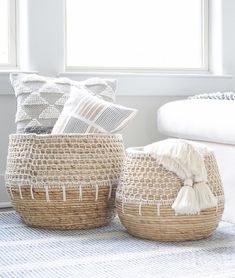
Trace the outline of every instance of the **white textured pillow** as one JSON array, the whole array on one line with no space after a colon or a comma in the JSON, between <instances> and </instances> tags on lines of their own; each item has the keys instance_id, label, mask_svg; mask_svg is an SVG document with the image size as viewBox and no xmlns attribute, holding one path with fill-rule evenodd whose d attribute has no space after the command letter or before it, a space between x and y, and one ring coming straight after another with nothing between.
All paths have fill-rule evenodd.
<instances>
[{"instance_id":1,"label":"white textured pillow","mask_svg":"<svg viewBox=\"0 0 235 278\"><path fill-rule=\"evenodd\" d=\"M52 129L60 114L73 86L80 88L85 88L90 94L98 96L108 101L114 101L115 96L116 82L115 80L106 80L98 78L91 78L80 82L71 80L67 78L54 78L46 77L35 74L26 74L12 73L10 76L12 86L13 86L17 100L17 109L15 121L17 124L17 133L51 133Z\"/></svg>"},{"instance_id":2,"label":"white textured pillow","mask_svg":"<svg viewBox=\"0 0 235 278\"><path fill-rule=\"evenodd\" d=\"M137 110L108 102L101 99L88 93L86 89L82 88L78 89L78 88L73 87L69 98L65 104L64 108L55 125L53 129L52 134L70 133L114 133L123 129L136 114Z\"/></svg>"}]
</instances>

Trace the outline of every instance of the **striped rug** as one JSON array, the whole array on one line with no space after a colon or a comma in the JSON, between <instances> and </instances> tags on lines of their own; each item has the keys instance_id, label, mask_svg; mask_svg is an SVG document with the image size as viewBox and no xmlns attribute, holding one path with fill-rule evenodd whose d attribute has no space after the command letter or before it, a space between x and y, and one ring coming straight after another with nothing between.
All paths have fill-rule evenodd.
<instances>
[{"instance_id":1,"label":"striped rug","mask_svg":"<svg viewBox=\"0 0 235 278\"><path fill-rule=\"evenodd\" d=\"M223 222L211 238L195 242L169 243L163 243L137 239L127 234L125 230L120 224L118 219L115 219L110 226L97 229L77 231L50 231L30 228L23 224L18 215L13 212L2 212L0 215L0 278L8 278L12 277L17 278L39 277L50 278L68 278L66 277L87 278L91 277L98 278L145 278L157 278L161 277L168 278L186 277L184 278L197 277L216 277L220 278L235 277L235 225Z\"/></svg>"}]
</instances>

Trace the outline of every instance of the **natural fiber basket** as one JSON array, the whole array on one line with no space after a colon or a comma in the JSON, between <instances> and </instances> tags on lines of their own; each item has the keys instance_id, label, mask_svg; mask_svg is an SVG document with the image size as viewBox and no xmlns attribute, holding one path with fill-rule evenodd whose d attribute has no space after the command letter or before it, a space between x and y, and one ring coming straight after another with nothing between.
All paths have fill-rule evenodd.
<instances>
[{"instance_id":1,"label":"natural fiber basket","mask_svg":"<svg viewBox=\"0 0 235 278\"><path fill-rule=\"evenodd\" d=\"M114 201L116 188L120 177L121 168L123 163L124 154L123 143L121 135L85 134L52 135L20 134L10 135L6 175L6 185L12 201L13 206L27 224L31 226L54 229L77 229L98 227L109 223L114 216Z\"/></svg>"},{"instance_id":2,"label":"natural fiber basket","mask_svg":"<svg viewBox=\"0 0 235 278\"><path fill-rule=\"evenodd\" d=\"M176 215L174 210L171 207L183 183L181 179L172 172L168 171L156 163L156 161L150 154L144 153L142 148L127 149L127 154L120 183L117 190L116 197L116 201L117 211L121 221L130 234L143 238L155 240L168 241L172 241L195 240L205 238L211 235L216 228L221 218L224 207L224 196L220 177L215 157L211 154L205 157L205 165L207 170L209 187L218 200L218 207L203 210L199 215Z\"/></svg>"}]
</instances>

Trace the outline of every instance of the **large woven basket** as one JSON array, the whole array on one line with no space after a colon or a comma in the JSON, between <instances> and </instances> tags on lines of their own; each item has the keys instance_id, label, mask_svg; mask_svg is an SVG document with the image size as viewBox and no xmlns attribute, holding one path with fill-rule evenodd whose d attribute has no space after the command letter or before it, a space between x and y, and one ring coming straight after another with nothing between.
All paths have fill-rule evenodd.
<instances>
[{"instance_id":1,"label":"large woven basket","mask_svg":"<svg viewBox=\"0 0 235 278\"><path fill-rule=\"evenodd\" d=\"M205 164L207 169L209 186L218 200L218 207L203 210L199 215L176 215L174 210L171 207L183 183L181 179L172 172L168 171L161 166L157 164L155 159L149 154L144 153L142 148L127 149L127 154L120 183L117 190L116 201L117 211L121 221L130 234L143 238L155 240L168 241L172 241L195 240L205 238L211 235L216 228L221 218L224 207L224 196L220 176L215 158L212 153L205 157Z\"/></svg>"},{"instance_id":2,"label":"large woven basket","mask_svg":"<svg viewBox=\"0 0 235 278\"><path fill-rule=\"evenodd\" d=\"M55 135L18 135L10 135L6 175L6 185L12 201L13 206L27 224L31 226L54 229L77 229L97 227L107 224L114 216L114 201L116 188L120 177L121 168L123 163L124 153L123 144L121 135L83 134Z\"/></svg>"}]
</instances>

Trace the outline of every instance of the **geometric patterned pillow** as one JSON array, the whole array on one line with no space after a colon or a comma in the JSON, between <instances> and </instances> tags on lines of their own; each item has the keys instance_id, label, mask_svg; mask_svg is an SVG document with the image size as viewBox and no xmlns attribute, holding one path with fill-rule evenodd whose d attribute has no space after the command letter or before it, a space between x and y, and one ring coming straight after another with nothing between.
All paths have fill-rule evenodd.
<instances>
[{"instance_id":1,"label":"geometric patterned pillow","mask_svg":"<svg viewBox=\"0 0 235 278\"><path fill-rule=\"evenodd\" d=\"M137 110L112 103L106 101L102 99L92 95L84 88L77 88L73 87L69 97L67 101L64 106L63 110L58 119L52 131L52 134L73 133L114 133L119 131L125 127L129 122L129 121L135 117Z\"/></svg>"},{"instance_id":2,"label":"geometric patterned pillow","mask_svg":"<svg viewBox=\"0 0 235 278\"><path fill-rule=\"evenodd\" d=\"M98 78L91 78L80 82L71 80L67 78L54 78L46 77L35 74L26 74L12 73L10 76L11 83L14 89L17 100L17 110L15 120L17 124L17 133L51 133L52 129L60 114L73 86L80 88L85 88L90 94L98 96L108 101L113 101L115 97L116 81L114 80L106 80Z\"/></svg>"}]
</instances>

